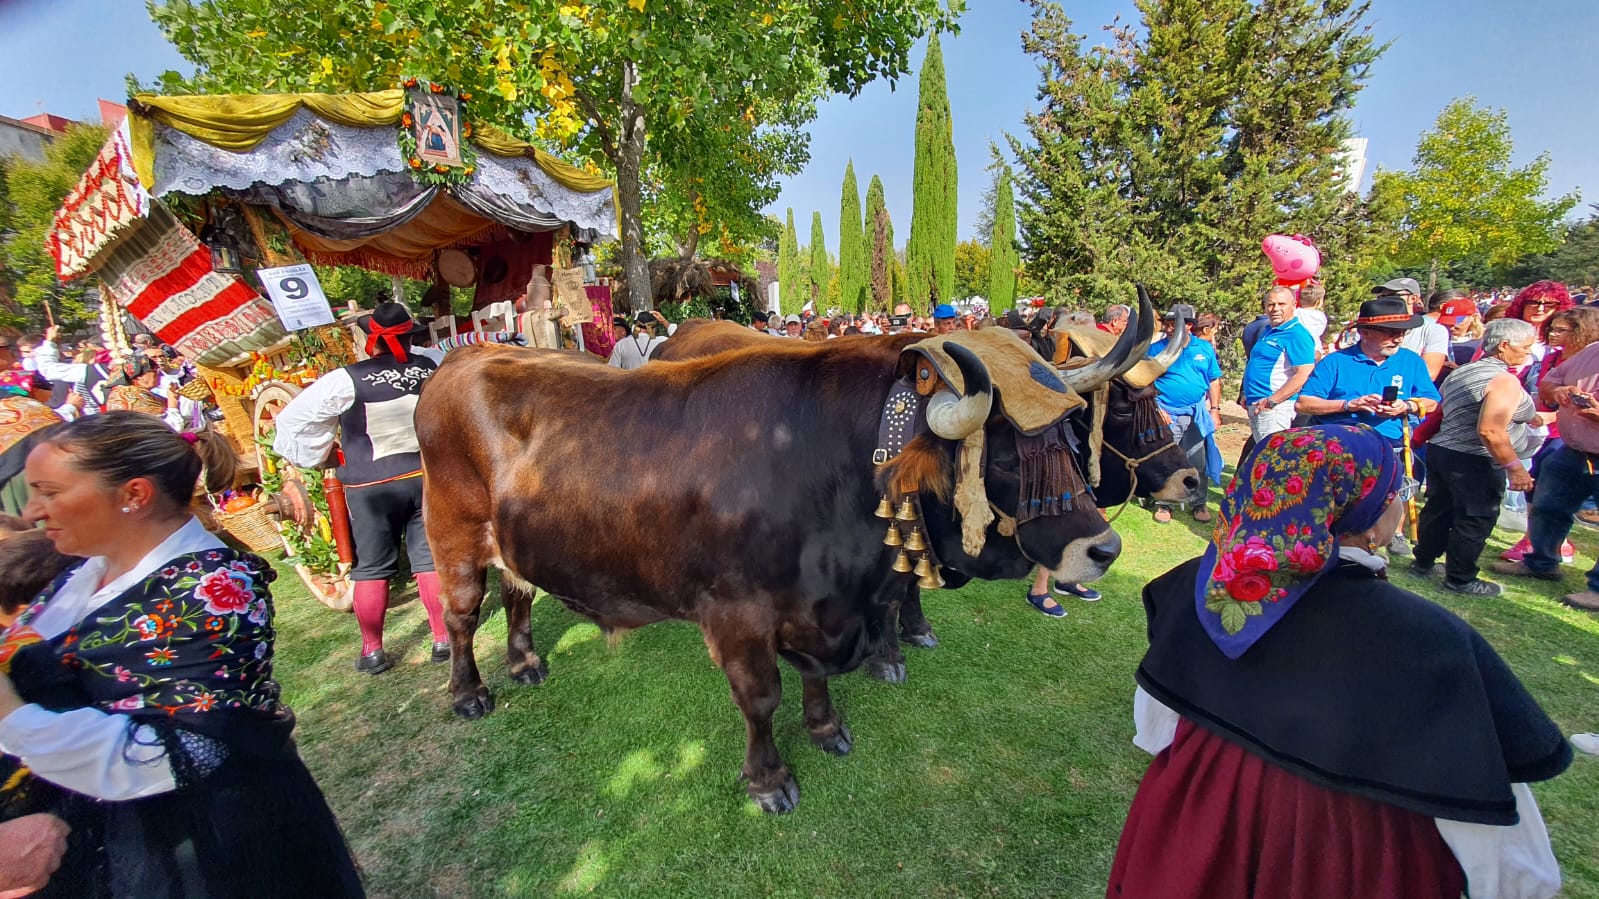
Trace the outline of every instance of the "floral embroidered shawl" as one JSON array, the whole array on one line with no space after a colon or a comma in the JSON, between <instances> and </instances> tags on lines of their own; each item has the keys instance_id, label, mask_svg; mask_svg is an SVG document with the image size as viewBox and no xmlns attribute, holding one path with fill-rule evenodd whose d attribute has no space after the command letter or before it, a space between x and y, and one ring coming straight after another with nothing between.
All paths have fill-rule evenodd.
<instances>
[{"instance_id":1,"label":"floral embroidered shawl","mask_svg":"<svg viewBox=\"0 0 1599 899\"><path fill-rule=\"evenodd\" d=\"M1400 482L1400 469L1389 441L1368 427L1330 425L1281 431L1257 446L1227 489L1211 546L1205 551L1196 581L1195 606L1204 630L1228 658L1237 659L1288 612L1303 593L1337 562L1336 537L1369 529L1390 502Z\"/></svg>"}]
</instances>

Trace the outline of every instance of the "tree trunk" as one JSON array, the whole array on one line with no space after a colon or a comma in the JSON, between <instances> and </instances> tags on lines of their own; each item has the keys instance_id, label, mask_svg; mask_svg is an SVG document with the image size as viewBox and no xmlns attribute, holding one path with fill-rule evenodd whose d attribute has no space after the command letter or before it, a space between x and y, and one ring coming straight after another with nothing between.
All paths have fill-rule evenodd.
<instances>
[{"instance_id":1,"label":"tree trunk","mask_svg":"<svg viewBox=\"0 0 1599 899\"><path fill-rule=\"evenodd\" d=\"M627 304L633 312L647 311L653 307L653 293L643 245L641 172L646 140L646 127L642 111L632 97L639 80L636 62L628 61L623 64L620 118L622 125L616 144L613 162L617 171L616 188L620 216L622 273L627 286Z\"/></svg>"},{"instance_id":2,"label":"tree trunk","mask_svg":"<svg viewBox=\"0 0 1599 899\"><path fill-rule=\"evenodd\" d=\"M1429 279L1427 290L1429 296L1436 290L1439 264L1438 259L1435 257L1430 260Z\"/></svg>"}]
</instances>

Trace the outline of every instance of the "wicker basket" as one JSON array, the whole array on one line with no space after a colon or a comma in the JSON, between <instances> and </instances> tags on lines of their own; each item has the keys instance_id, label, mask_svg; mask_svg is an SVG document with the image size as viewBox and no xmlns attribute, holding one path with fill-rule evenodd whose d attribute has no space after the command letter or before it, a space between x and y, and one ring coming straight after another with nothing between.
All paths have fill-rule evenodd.
<instances>
[{"instance_id":1,"label":"wicker basket","mask_svg":"<svg viewBox=\"0 0 1599 899\"><path fill-rule=\"evenodd\" d=\"M177 392L184 397L200 402L205 402L213 399L213 391L203 378L197 377L177 388Z\"/></svg>"},{"instance_id":2,"label":"wicker basket","mask_svg":"<svg viewBox=\"0 0 1599 899\"><path fill-rule=\"evenodd\" d=\"M268 512L269 503L259 502L239 512L228 513L218 510L215 514L215 519L220 526L254 552L259 553L282 550L283 546L276 521Z\"/></svg>"}]
</instances>

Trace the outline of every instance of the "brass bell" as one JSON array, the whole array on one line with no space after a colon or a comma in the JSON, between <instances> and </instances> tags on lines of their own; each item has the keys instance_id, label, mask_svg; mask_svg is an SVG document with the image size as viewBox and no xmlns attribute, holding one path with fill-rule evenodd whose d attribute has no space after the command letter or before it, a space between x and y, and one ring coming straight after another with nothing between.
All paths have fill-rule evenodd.
<instances>
[{"instance_id":1,"label":"brass bell","mask_svg":"<svg viewBox=\"0 0 1599 899\"><path fill-rule=\"evenodd\" d=\"M912 534L906 539L904 546L907 550L915 552L924 551L927 547L921 533L920 529L913 526Z\"/></svg>"},{"instance_id":2,"label":"brass bell","mask_svg":"<svg viewBox=\"0 0 1599 899\"><path fill-rule=\"evenodd\" d=\"M943 578L935 571L930 571L926 574L919 577L918 583L918 587L929 590L941 588L944 584Z\"/></svg>"},{"instance_id":3,"label":"brass bell","mask_svg":"<svg viewBox=\"0 0 1599 899\"><path fill-rule=\"evenodd\" d=\"M893 571L901 573L907 573L912 571L912 565L908 555L902 550L898 554L896 559L892 567Z\"/></svg>"},{"instance_id":4,"label":"brass bell","mask_svg":"<svg viewBox=\"0 0 1599 899\"><path fill-rule=\"evenodd\" d=\"M894 511L891 503L886 493L880 500L875 512L875 516L881 519L890 519L894 517Z\"/></svg>"},{"instance_id":5,"label":"brass bell","mask_svg":"<svg viewBox=\"0 0 1599 899\"><path fill-rule=\"evenodd\" d=\"M935 570L928 558L924 554L917 562L914 568L914 573L920 577L925 579L934 574Z\"/></svg>"},{"instance_id":6,"label":"brass bell","mask_svg":"<svg viewBox=\"0 0 1599 899\"><path fill-rule=\"evenodd\" d=\"M895 516L896 519L902 521L917 521L916 512L911 499L908 497L904 499L898 512Z\"/></svg>"},{"instance_id":7,"label":"brass bell","mask_svg":"<svg viewBox=\"0 0 1599 899\"><path fill-rule=\"evenodd\" d=\"M897 527L892 523L890 523L883 541L885 545L893 547L901 546L904 542Z\"/></svg>"}]
</instances>

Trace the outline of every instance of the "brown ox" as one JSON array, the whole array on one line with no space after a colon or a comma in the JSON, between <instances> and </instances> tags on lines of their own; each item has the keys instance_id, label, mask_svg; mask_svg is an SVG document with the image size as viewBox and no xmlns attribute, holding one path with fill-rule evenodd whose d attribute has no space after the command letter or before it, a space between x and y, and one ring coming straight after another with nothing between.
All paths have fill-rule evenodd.
<instances>
[{"instance_id":1,"label":"brown ox","mask_svg":"<svg viewBox=\"0 0 1599 899\"><path fill-rule=\"evenodd\" d=\"M1010 537L991 526L981 553L968 556L949 501L956 441L923 433L885 466L873 466L880 409L896 377L906 336L897 342L790 343L683 363L653 362L632 373L587 365L535 350L474 346L452 352L430 381L417 406L416 421L425 472L425 518L442 585L452 649L451 690L456 713L470 719L493 709L471 650L489 565L501 567L511 677L536 684L547 675L529 632L529 608L535 584L610 632L672 618L697 623L747 722L747 791L759 808L774 813L793 809L799 792L772 739L772 717L780 702L779 655L800 672L805 723L816 746L835 754L848 753L852 740L828 694L827 678L854 669L887 639L909 576L890 570L896 551L883 545L884 522L873 514L883 492L919 496L927 538L944 564L973 578L1017 578L1041 563L1066 581L1100 577L1119 553L1120 541L1092 507L1024 522ZM959 407L987 440L986 494L999 509L1015 508L1021 495L1017 436L981 363L968 353L958 358L967 392Z\"/></svg>"}]
</instances>

